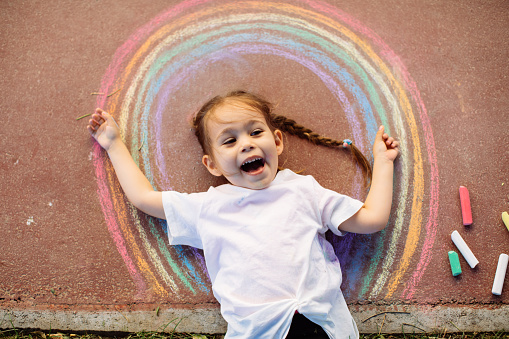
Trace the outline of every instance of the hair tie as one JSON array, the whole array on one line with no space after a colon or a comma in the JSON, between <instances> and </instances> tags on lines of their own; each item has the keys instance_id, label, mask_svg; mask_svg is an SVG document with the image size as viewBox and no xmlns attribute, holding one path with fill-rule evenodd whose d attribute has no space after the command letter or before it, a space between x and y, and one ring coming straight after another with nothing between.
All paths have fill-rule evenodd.
<instances>
[{"instance_id":1,"label":"hair tie","mask_svg":"<svg viewBox=\"0 0 509 339\"><path fill-rule=\"evenodd\" d=\"M344 139L343 142L343 148L347 148L348 145L352 145L352 141L349 139Z\"/></svg>"}]
</instances>

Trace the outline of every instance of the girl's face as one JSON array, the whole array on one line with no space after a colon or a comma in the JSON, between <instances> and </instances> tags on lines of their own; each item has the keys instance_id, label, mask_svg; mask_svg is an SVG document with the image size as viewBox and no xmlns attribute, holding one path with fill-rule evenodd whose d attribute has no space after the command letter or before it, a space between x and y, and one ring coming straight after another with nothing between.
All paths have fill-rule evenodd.
<instances>
[{"instance_id":1,"label":"girl's face","mask_svg":"<svg viewBox=\"0 0 509 339\"><path fill-rule=\"evenodd\" d=\"M211 149L211 154L203 156L202 161L212 175L223 176L233 185L252 189L262 189L268 187L275 177L278 167L278 157L283 151L282 133L278 130L272 132L267 124L263 115L248 106L239 103L235 105L226 104L216 109L205 122Z\"/></svg>"}]
</instances>

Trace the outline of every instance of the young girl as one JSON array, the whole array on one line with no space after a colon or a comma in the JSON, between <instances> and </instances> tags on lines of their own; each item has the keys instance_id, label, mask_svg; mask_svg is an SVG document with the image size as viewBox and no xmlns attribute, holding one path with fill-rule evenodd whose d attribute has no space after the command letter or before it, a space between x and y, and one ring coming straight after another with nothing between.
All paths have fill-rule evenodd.
<instances>
[{"instance_id":1,"label":"young girl","mask_svg":"<svg viewBox=\"0 0 509 339\"><path fill-rule=\"evenodd\" d=\"M216 97L203 106L194 119L195 131L204 151L202 162L211 174L224 177L231 183L212 188L206 192L187 194L172 191L156 192L136 164L119 136L119 129L112 116L98 108L87 126L91 134L108 153L122 187L129 200L138 208L148 214L168 221L169 243L187 245L203 249L214 294L221 306L221 312L228 324L226 338L278 338L293 337L309 325L315 325L324 338L358 338L358 331L340 290L342 276L338 260L331 245L325 239L325 231L329 230L340 236L345 232L370 233L380 231L388 222L391 206L393 186L393 162L398 154L398 142L384 133L383 125L378 131L373 147L374 162L370 191L364 204L359 201L321 187L313 177L299 175L289 170L278 170L278 156L283 152L283 136L281 130L296 134L313 142L333 146L343 145L357 151L350 141L338 142L321 137L291 120L273 114L270 103L250 93L239 91L221 97ZM366 166L365 158L360 164Z\"/></svg>"}]
</instances>

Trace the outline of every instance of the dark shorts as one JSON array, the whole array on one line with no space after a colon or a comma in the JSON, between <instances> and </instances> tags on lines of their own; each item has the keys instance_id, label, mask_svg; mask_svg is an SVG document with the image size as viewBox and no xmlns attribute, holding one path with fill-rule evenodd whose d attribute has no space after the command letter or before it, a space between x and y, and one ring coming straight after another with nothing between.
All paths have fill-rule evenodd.
<instances>
[{"instance_id":1,"label":"dark shorts","mask_svg":"<svg viewBox=\"0 0 509 339\"><path fill-rule=\"evenodd\" d=\"M322 327L314 323L301 314L297 313L293 317L290 330L286 338L287 339L307 338L310 339L328 339L329 337L322 328Z\"/></svg>"}]
</instances>

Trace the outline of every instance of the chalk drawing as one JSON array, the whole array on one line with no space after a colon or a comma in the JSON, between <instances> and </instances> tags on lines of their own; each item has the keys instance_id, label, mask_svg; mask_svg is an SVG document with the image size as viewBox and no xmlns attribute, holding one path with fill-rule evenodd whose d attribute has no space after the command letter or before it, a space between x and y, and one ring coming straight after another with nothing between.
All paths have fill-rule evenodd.
<instances>
[{"instance_id":1,"label":"chalk drawing","mask_svg":"<svg viewBox=\"0 0 509 339\"><path fill-rule=\"evenodd\" d=\"M173 95L197 70L234 56L253 55L277 56L299 64L314 73L324 84L342 107L350 129L349 133L363 151L369 153L378 126L382 124L402 141L397 184L395 212L391 227L376 235L359 237L354 235L333 239L333 244L345 270L345 293L349 299L412 298L431 259L437 231L437 216L439 191L437 162L433 135L425 106L415 83L398 56L370 29L336 7L319 0L279 1L239 1L187 0L166 10L135 32L116 52L103 78L100 92L109 93L120 88L121 92L110 98L98 97L97 105L115 113L122 131L129 132L128 146L149 179L158 188L171 189L171 177L167 171L167 159L161 150L161 121L168 113L166 108ZM140 298L150 293L169 296L176 301L184 294L211 294L206 269L199 250L167 245L165 222L138 214L137 210L127 203L116 181L112 167L96 144L93 158L98 185L98 193L110 233L137 287ZM154 177L163 178L160 182L154 183Z\"/></svg>"},{"instance_id":2,"label":"chalk drawing","mask_svg":"<svg viewBox=\"0 0 509 339\"><path fill-rule=\"evenodd\" d=\"M34 223L34 217L32 216L28 218L26 222L26 225L29 226L33 223Z\"/></svg>"}]
</instances>

